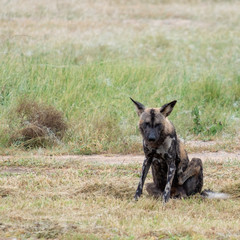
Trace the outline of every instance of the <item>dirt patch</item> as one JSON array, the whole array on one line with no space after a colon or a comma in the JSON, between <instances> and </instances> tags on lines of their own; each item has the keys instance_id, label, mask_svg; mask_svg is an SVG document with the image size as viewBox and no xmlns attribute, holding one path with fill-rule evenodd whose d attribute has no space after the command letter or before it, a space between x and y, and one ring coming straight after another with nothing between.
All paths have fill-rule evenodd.
<instances>
[{"instance_id":1,"label":"dirt patch","mask_svg":"<svg viewBox=\"0 0 240 240\"><path fill-rule=\"evenodd\" d=\"M24 174L29 172L30 170L26 168L18 167L7 167L5 168L0 170L0 174Z\"/></svg>"},{"instance_id":2,"label":"dirt patch","mask_svg":"<svg viewBox=\"0 0 240 240\"><path fill-rule=\"evenodd\" d=\"M189 159L194 158L192 157L197 157L202 159L204 161L208 161L206 160L221 162L236 160L240 161L240 151L235 152L231 153L226 152L222 151L217 151L219 152L203 152L199 153L189 154Z\"/></svg>"},{"instance_id":3,"label":"dirt patch","mask_svg":"<svg viewBox=\"0 0 240 240\"><path fill-rule=\"evenodd\" d=\"M52 156L36 155L31 155L31 158L42 158L50 161L53 160L61 162L75 161L80 162L88 163L111 164L125 165L132 164L141 164L144 159L144 154L140 155L83 155L70 155ZM195 157L201 158L203 162L207 161L226 162L236 161L240 161L240 151L236 151L231 153L223 151L216 152L199 152L188 154L190 160ZM27 171L27 168L18 168L11 167L13 168L6 168L1 170L0 172L4 172L4 171L16 173L22 173ZM20 156L0 156L0 161L10 161L11 159L15 159L28 158L27 154Z\"/></svg>"},{"instance_id":4,"label":"dirt patch","mask_svg":"<svg viewBox=\"0 0 240 240\"><path fill-rule=\"evenodd\" d=\"M108 164L122 164L124 165L138 163L142 163L144 159L144 154L140 155L100 155L80 156L70 155L58 156L54 156L54 159L63 160L71 159L73 160L77 160L85 162L92 162ZM198 153L188 154L190 160L191 159L195 157L201 158L203 162L206 161L215 161L220 162L236 160L240 161L240 151L234 152L235 153L230 153L222 151L218 151L220 152L204 152Z\"/></svg>"}]
</instances>

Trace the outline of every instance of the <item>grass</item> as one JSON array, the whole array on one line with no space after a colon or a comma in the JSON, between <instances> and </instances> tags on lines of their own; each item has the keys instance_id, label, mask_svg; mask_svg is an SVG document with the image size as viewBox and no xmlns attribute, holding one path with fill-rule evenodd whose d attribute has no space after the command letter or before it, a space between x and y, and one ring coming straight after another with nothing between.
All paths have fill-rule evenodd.
<instances>
[{"instance_id":1,"label":"grass","mask_svg":"<svg viewBox=\"0 0 240 240\"><path fill-rule=\"evenodd\" d=\"M0 3L1 38L0 49L0 144L2 153L6 153L11 136L18 127L18 119L10 118L19 102L27 97L41 103L53 106L63 112L70 126L61 146L49 146L49 150L53 152L82 154L103 153L135 153L141 151L141 140L136 126L138 120L129 96L149 106L160 106L176 98L178 102L170 118L174 123L180 136L185 139L219 140L224 141L232 137L231 146L238 145L239 133L240 76L239 71L239 12L240 6L238 1L119 1L56 1L29 4L31 1L22 0L17 4L11 1ZM10 151L15 151L17 146L12 146Z\"/></svg>"},{"instance_id":2,"label":"grass","mask_svg":"<svg viewBox=\"0 0 240 240\"><path fill-rule=\"evenodd\" d=\"M240 189L239 174L240 168L239 161L233 159L222 162L204 161L204 188L231 194L233 198L226 200L205 200L198 196L183 200L172 200L163 207L162 203L148 196L145 192L138 202L133 201L133 196L137 186L141 168L139 164L113 165L86 162L76 159L53 157L57 154L130 153L142 153L141 138L137 128L138 118L129 97L141 102L147 106L160 106L175 99L179 101L170 117L176 127L179 136L185 140L214 140L213 144L196 144L187 146L187 151L223 150L230 151L239 150L240 96L240 74L239 69L240 39L240 3L236 0L222 1L180 0L159 1L153 0L95 0L70 1L60 0L45 1L21 0L17 1L0 1L0 155L14 155L0 160L0 238L7 239L14 238L18 239L129 240L142 239L147 240L168 239L175 240L230 239L234 240L240 237L239 203ZM57 113L68 129L59 144L55 139L42 144L45 148L38 148L23 153L25 144L10 144L13 137L21 133L25 121L17 112L21 103L32 104L40 107L33 115L31 123L35 124L37 119L45 119L50 115L42 114L44 110ZM46 129L44 124L38 122L36 126ZM151 181L151 173L146 182Z\"/></svg>"},{"instance_id":3,"label":"grass","mask_svg":"<svg viewBox=\"0 0 240 240\"><path fill-rule=\"evenodd\" d=\"M238 239L240 235L239 223L239 213L240 209L239 196L240 192L239 183L239 174L240 168L239 161L231 161L219 163L209 161L204 164L205 176L204 188L210 188L216 191L224 191L230 193L233 197L227 200L203 200L199 195L185 200L172 200L163 207L162 203L148 196L145 190L142 198L136 203L133 198L139 178L140 170L140 165L135 163L124 165L113 165L83 162L78 159L71 159L60 160L54 157L24 158L13 157L1 161L0 182L0 234L1 238L34 239L117 239L143 239L147 240L156 239ZM149 174L147 182L151 182L151 174Z\"/></svg>"}]
</instances>

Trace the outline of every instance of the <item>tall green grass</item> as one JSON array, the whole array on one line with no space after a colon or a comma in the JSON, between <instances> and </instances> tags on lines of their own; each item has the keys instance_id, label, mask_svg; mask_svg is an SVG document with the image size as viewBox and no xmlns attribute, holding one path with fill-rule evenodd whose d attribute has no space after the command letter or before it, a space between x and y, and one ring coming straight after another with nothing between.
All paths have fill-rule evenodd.
<instances>
[{"instance_id":1,"label":"tall green grass","mask_svg":"<svg viewBox=\"0 0 240 240\"><path fill-rule=\"evenodd\" d=\"M176 127L178 134L183 138L213 139L217 137L230 136L236 134L236 128L239 124L240 86L239 58L240 54L239 32L231 21L228 30L222 23L216 28L205 29L197 28L165 32L160 30L156 33L139 34L129 39L120 40L114 45L106 44L84 45L73 41L52 43L40 41L33 45L28 38L5 38L0 47L1 54L0 65L0 144L3 148L8 146L8 141L14 129L14 119L8 117L13 113L20 99L27 97L34 100L52 105L63 112L70 125L69 130L63 141L64 148L73 153L86 153L119 152L126 153L139 151L141 142L137 127L138 118L129 97L136 99L147 106L158 107L174 99L179 100L170 118Z\"/></svg>"}]
</instances>

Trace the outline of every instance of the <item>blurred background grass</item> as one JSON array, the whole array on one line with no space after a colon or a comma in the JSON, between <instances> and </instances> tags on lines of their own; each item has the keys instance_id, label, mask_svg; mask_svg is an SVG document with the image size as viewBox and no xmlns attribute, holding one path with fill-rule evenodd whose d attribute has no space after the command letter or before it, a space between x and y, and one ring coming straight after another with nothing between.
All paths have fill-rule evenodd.
<instances>
[{"instance_id":1,"label":"blurred background grass","mask_svg":"<svg viewBox=\"0 0 240 240\"><path fill-rule=\"evenodd\" d=\"M45 1L40 2L21 0L17 5L15 1L1 1L0 6L0 129L0 145L2 150L10 147L11 136L21 127L15 111L19 103L24 99L50 105L63 112L69 127L60 145L53 148L63 151L80 154L103 153L135 153L141 151L141 140L137 127L138 118L134 107L129 99L130 96L148 106L159 107L165 103L175 99L179 101L170 117L175 126L180 137L187 140L194 139L210 140L215 139L224 140L239 136L240 102L240 72L239 68L240 58L240 17L239 13L240 3L236 1L120 1ZM13 143L12 148L20 147ZM46 147L52 148L51 144Z\"/></svg>"}]
</instances>

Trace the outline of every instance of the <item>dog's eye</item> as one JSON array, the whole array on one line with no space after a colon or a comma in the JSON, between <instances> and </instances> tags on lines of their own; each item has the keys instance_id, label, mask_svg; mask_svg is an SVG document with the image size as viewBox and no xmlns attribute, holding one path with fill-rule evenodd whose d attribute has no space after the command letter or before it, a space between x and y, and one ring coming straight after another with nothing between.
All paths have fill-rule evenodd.
<instances>
[{"instance_id":1,"label":"dog's eye","mask_svg":"<svg viewBox=\"0 0 240 240\"><path fill-rule=\"evenodd\" d=\"M155 124L155 128L161 127L160 126L160 124Z\"/></svg>"},{"instance_id":2,"label":"dog's eye","mask_svg":"<svg viewBox=\"0 0 240 240\"><path fill-rule=\"evenodd\" d=\"M150 126L150 123L149 122L145 122L144 126L145 124L145 128L146 127Z\"/></svg>"}]
</instances>

